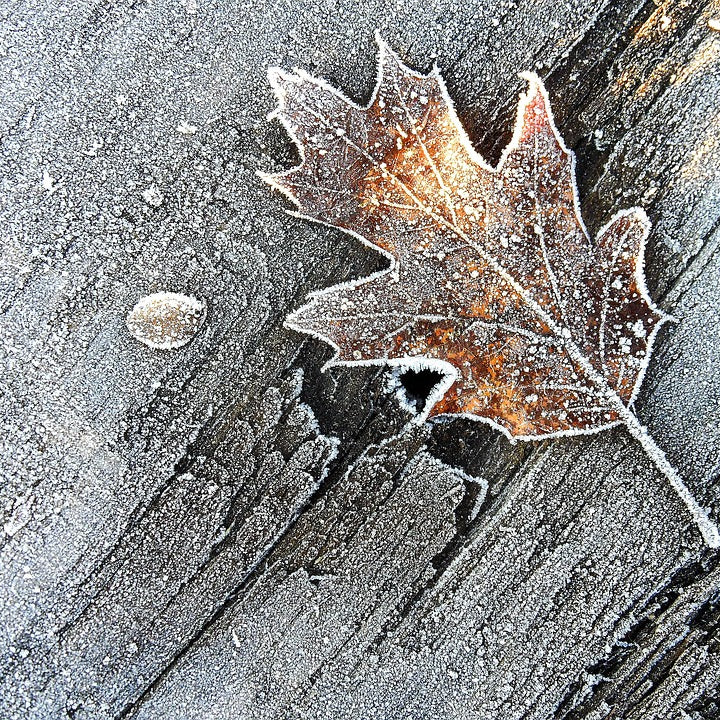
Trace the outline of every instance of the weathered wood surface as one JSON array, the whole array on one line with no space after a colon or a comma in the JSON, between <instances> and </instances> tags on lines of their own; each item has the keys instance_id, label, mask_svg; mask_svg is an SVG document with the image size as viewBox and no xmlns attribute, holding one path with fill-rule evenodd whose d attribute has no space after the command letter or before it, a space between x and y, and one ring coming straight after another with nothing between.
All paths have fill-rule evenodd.
<instances>
[{"instance_id":1,"label":"weathered wood surface","mask_svg":"<svg viewBox=\"0 0 720 720\"><path fill-rule=\"evenodd\" d=\"M625 431L515 446L487 426L466 422L413 428L377 369L319 371L329 349L282 328L282 319L311 290L363 274L382 262L349 237L284 215L287 203L260 182L254 171L284 168L297 159L281 126L264 119L274 105L265 75L268 65L301 65L364 102L375 81L375 27L410 65L426 71L437 60L463 121L482 152L496 160L508 137L523 69L537 69L546 80L560 129L577 154L583 214L594 231L617 209L641 203L654 223L648 254L649 286L662 307L681 321L663 331L638 404L638 414L716 520L720 507L720 229L720 35L707 22L720 14L718 2L415 2L205 2L40 3L23 0L3 6L0 33L2 171L1 402L0 718L245 718L710 719L720 715L720 555L707 551L681 502ZM141 295L167 288L206 299L209 319L195 341L179 351L154 352L129 337L123 316ZM154 186L162 202L148 203L142 193ZM182 122L197 126L194 135L176 131Z\"/></svg>"}]
</instances>

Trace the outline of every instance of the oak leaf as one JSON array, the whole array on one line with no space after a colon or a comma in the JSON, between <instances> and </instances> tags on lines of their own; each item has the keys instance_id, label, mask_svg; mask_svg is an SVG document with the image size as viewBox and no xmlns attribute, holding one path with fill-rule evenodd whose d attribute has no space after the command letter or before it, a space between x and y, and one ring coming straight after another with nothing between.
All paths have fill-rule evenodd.
<instances>
[{"instance_id":1,"label":"oak leaf","mask_svg":"<svg viewBox=\"0 0 720 720\"><path fill-rule=\"evenodd\" d=\"M514 133L497 167L491 167L473 148L461 125L437 68L427 76L410 71L380 39L380 75L368 107L357 106L330 86L298 69L291 73L272 68L269 75L280 105L271 117L279 117L297 144L303 160L297 168L263 178L290 198L300 210L295 215L343 229L387 256L390 266L374 275L319 291L285 321L289 327L315 336L335 347L335 356L327 365L382 364L439 370L444 377L428 399L422 416L462 415L494 424L515 441L591 432L623 423L642 444L685 502L709 544L719 545L718 533L660 450L629 409L640 387L657 331L668 318L652 301L643 282L643 251L650 224L642 208L617 212L592 242L580 216L572 152L565 146L553 121L546 90L537 74L523 73L529 89L520 99Z\"/></svg>"}]
</instances>

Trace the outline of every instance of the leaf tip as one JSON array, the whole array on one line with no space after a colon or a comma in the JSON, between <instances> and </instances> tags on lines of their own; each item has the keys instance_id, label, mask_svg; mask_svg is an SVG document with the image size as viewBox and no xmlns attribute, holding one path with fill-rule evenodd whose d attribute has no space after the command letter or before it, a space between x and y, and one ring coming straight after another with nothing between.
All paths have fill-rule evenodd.
<instances>
[{"instance_id":1,"label":"leaf tip","mask_svg":"<svg viewBox=\"0 0 720 720\"><path fill-rule=\"evenodd\" d=\"M571 156L571 152L564 143L554 121L548 94L542 79L537 73L530 71L519 72L519 77L528 83L527 89L520 94L513 137L503 154L501 165L505 162L506 158L525 141L529 140L537 133L552 134L561 152Z\"/></svg>"},{"instance_id":2,"label":"leaf tip","mask_svg":"<svg viewBox=\"0 0 720 720\"><path fill-rule=\"evenodd\" d=\"M267 70L267 77L280 106L268 115L268 119L273 119L280 115L281 111L285 108L288 95L288 90L287 86L290 84L299 84L304 79L301 72L296 69L291 73L277 66L270 66Z\"/></svg>"},{"instance_id":3,"label":"leaf tip","mask_svg":"<svg viewBox=\"0 0 720 720\"><path fill-rule=\"evenodd\" d=\"M384 74L383 70L390 70L394 68L406 69L399 57L392 48L382 37L377 30L375 38L378 49L378 64L380 76L378 81L381 82Z\"/></svg>"},{"instance_id":4,"label":"leaf tip","mask_svg":"<svg viewBox=\"0 0 720 720\"><path fill-rule=\"evenodd\" d=\"M542 80L536 72L532 71L521 71L518 76L522 79L526 81L531 87L540 85L538 86L544 87Z\"/></svg>"},{"instance_id":5,"label":"leaf tip","mask_svg":"<svg viewBox=\"0 0 720 720\"><path fill-rule=\"evenodd\" d=\"M634 230L634 236L639 244L638 251L641 257L644 250L643 244L649 234L652 224L646 212L642 207L637 206L617 211L603 227L598 231L598 243L601 245L609 241L613 243L615 234Z\"/></svg>"},{"instance_id":6,"label":"leaf tip","mask_svg":"<svg viewBox=\"0 0 720 720\"><path fill-rule=\"evenodd\" d=\"M267 77L270 84L274 89L280 88L286 80L288 73L278 66L271 66L267 68Z\"/></svg>"},{"instance_id":7,"label":"leaf tip","mask_svg":"<svg viewBox=\"0 0 720 720\"><path fill-rule=\"evenodd\" d=\"M309 333L306 327L302 325L300 321L302 316L302 312L308 308L308 304L306 304L289 313L283 321L283 327L290 330L305 334Z\"/></svg>"},{"instance_id":8,"label":"leaf tip","mask_svg":"<svg viewBox=\"0 0 720 720\"><path fill-rule=\"evenodd\" d=\"M299 201L290 188L282 182L282 179L288 176L292 171L274 174L261 171L256 171L256 176L276 190L277 190L284 195L297 206L299 206Z\"/></svg>"},{"instance_id":9,"label":"leaf tip","mask_svg":"<svg viewBox=\"0 0 720 720\"><path fill-rule=\"evenodd\" d=\"M389 45L384 39L379 28L374 29L374 38L375 42L379 49L381 54L385 52L391 51Z\"/></svg>"},{"instance_id":10,"label":"leaf tip","mask_svg":"<svg viewBox=\"0 0 720 720\"><path fill-rule=\"evenodd\" d=\"M643 230L646 237L649 234L652 224L644 208L639 206L634 206L617 214L623 214L631 216Z\"/></svg>"},{"instance_id":11,"label":"leaf tip","mask_svg":"<svg viewBox=\"0 0 720 720\"><path fill-rule=\"evenodd\" d=\"M641 221L650 226L650 220L644 208L640 206L635 206L633 209L638 216Z\"/></svg>"},{"instance_id":12,"label":"leaf tip","mask_svg":"<svg viewBox=\"0 0 720 720\"><path fill-rule=\"evenodd\" d=\"M544 100L546 107L549 107L549 98L542 78L536 73L532 71L524 71L519 73L519 77L525 81L528 85L527 89L523 94L521 98L522 104L527 105L531 104L538 94Z\"/></svg>"}]
</instances>

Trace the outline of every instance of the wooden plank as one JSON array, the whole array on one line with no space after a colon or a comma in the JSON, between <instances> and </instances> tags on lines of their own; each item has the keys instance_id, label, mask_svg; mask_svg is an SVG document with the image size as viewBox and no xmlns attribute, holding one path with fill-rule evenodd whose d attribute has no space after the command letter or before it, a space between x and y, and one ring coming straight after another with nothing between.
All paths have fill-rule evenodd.
<instances>
[{"instance_id":1,"label":"wooden plank","mask_svg":"<svg viewBox=\"0 0 720 720\"><path fill-rule=\"evenodd\" d=\"M497 160L514 115L521 69L537 69L546 79L560 130L577 153L584 218L595 231L616 209L641 204L653 220L647 269L654 296L681 321L663 333L637 411L702 504L717 509L720 422L718 306L720 35L707 24L720 14L718 2L428 3L282 2L183 2L59 5L18 2L7 9L1 37L3 94L0 122L4 241L0 275L2 357L0 525L0 716L11 718L227 717L710 718L718 714L718 554L705 551L682 504L622 428L593 437L513 446L486 426L464 421L422 428L409 426L381 371L349 369L319 373L328 348L283 329L282 320L308 291L376 269L382 262L349 237L284 215L285 201L267 191L254 172L290 166L296 157L283 130L263 117L274 106L264 73L269 65L300 65L364 101L374 83L376 26L409 64L424 71L437 61L462 119L482 153ZM164 354L139 346L124 327L123 316L140 296L163 288L203 297L210 307L204 329L188 347Z\"/></svg>"}]
</instances>

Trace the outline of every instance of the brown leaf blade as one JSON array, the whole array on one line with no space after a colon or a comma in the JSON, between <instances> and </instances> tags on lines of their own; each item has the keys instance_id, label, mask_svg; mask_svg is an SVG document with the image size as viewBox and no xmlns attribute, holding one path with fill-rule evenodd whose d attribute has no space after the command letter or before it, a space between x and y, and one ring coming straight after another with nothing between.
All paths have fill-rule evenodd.
<instances>
[{"instance_id":1,"label":"brown leaf blade","mask_svg":"<svg viewBox=\"0 0 720 720\"><path fill-rule=\"evenodd\" d=\"M429 415L463 414L493 422L513 437L531 438L601 429L619 421L618 398L630 402L662 317L643 290L641 250L648 224L641 212L614 217L594 249L578 213L572 156L556 130L542 83L535 75L526 75L530 88L521 100L514 137L497 168L491 168L473 149L459 123L438 72L425 77L408 69L381 43L380 79L368 107L358 107L326 84L301 72L272 71L271 80L281 104L276 114L286 125L302 151L302 165L267 179L291 197L305 217L354 233L391 258L391 268L373 277L323 290L288 319L290 327L319 336L337 349L332 364L383 362L413 366L441 364L456 380L426 408Z\"/></svg>"},{"instance_id":2,"label":"brown leaf blade","mask_svg":"<svg viewBox=\"0 0 720 720\"><path fill-rule=\"evenodd\" d=\"M282 120L303 156L300 166L263 179L287 195L299 209L296 215L347 231L389 258L389 269L311 294L309 302L289 316L285 325L328 342L336 351L329 365L380 364L439 369L446 377L429 399L421 417L458 414L494 424L512 439L533 439L598 431L621 422L638 439L689 508L708 545L720 546L720 534L628 407L637 394L659 327L669 318L653 304L645 286L643 270L644 245L650 225L642 208L617 212L592 243L579 213L573 154L558 135L543 82L533 73L524 74L529 89L520 99L513 138L494 169L473 148L458 119L437 68L427 76L412 72L380 39L380 75L370 103L362 108L325 83L299 70L289 73L274 69L268 73L280 105L272 116Z\"/></svg>"}]
</instances>

